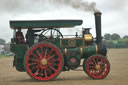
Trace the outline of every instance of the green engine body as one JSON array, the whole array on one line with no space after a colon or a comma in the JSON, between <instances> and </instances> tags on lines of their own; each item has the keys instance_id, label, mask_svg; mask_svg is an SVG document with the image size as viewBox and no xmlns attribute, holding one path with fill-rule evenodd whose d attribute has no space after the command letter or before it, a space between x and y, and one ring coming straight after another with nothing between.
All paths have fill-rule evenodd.
<instances>
[{"instance_id":1,"label":"green engine body","mask_svg":"<svg viewBox=\"0 0 128 85\"><path fill-rule=\"evenodd\" d=\"M87 41L86 43L83 38L67 38L65 39L66 38L57 40L54 42L47 41L47 42L55 44L61 51L63 55L65 58L65 62L66 64L64 65L69 65L69 68L74 69L76 68L72 66L76 66L79 65L81 59L86 59L90 56L94 54L99 54L106 55L107 50L106 49L104 46L105 45L97 45L99 44L93 43L88 43L87 45ZM15 52L15 58L14 63L16 67L17 70L20 71L25 71L24 66L24 59L25 55L29 49L29 46L26 44L11 44L11 50L14 54ZM75 62L72 62L72 59L75 59ZM101 50L100 46L103 48Z\"/></svg>"},{"instance_id":2,"label":"green engine body","mask_svg":"<svg viewBox=\"0 0 128 85\"><path fill-rule=\"evenodd\" d=\"M46 42L54 44L56 47L60 49L63 55L64 59L64 66L68 67L69 69L73 69L77 68L80 64L80 60L82 59L86 59L90 56L94 54L101 54L106 56L107 51L105 46L101 43L96 43L96 42L93 38L91 34L90 32L89 34L89 29L85 30L87 31L87 33L83 31L82 30L83 35L80 37L77 36L77 35L71 38L62 38L63 36L57 28L64 28L73 27L77 25L81 25L83 21L81 20L48 20L44 21L10 21L10 25L13 30L14 28L14 37L12 39L10 47L11 51L15 54L14 59L14 65L18 71L25 71L24 64L24 59L27 52L31 47L30 45L25 42L26 43L16 43L16 39L15 34L17 33L15 33L17 29L29 29L29 27L36 28L42 28L43 30L43 32L49 30L53 31L51 30L55 29L53 30L57 31L57 35L59 32L60 34L58 37L54 38L54 37L51 33L49 37L50 38L43 37L43 40L39 35L39 41L36 41L33 45L38 43L39 42ZM47 28L49 29L44 29ZM61 39L60 37L61 35Z\"/></svg>"}]
</instances>

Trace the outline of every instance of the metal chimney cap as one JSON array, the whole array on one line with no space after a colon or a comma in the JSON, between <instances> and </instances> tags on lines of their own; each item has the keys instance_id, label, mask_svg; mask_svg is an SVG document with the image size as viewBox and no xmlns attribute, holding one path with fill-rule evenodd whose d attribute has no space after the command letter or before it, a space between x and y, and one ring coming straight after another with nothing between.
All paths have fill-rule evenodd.
<instances>
[{"instance_id":1,"label":"metal chimney cap","mask_svg":"<svg viewBox=\"0 0 128 85\"><path fill-rule=\"evenodd\" d=\"M94 15L99 16L103 13L100 12L95 12Z\"/></svg>"}]
</instances>

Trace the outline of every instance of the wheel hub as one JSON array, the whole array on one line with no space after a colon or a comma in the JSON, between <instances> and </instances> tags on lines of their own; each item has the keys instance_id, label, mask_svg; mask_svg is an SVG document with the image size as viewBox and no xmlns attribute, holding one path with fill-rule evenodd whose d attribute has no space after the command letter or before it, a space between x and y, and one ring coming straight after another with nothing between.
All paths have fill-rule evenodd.
<instances>
[{"instance_id":1,"label":"wheel hub","mask_svg":"<svg viewBox=\"0 0 128 85\"><path fill-rule=\"evenodd\" d=\"M95 67L96 67L96 70L100 70L100 65L97 64Z\"/></svg>"},{"instance_id":2,"label":"wheel hub","mask_svg":"<svg viewBox=\"0 0 128 85\"><path fill-rule=\"evenodd\" d=\"M71 60L72 63L75 63L76 61L75 57L74 59L73 57Z\"/></svg>"},{"instance_id":3,"label":"wheel hub","mask_svg":"<svg viewBox=\"0 0 128 85\"><path fill-rule=\"evenodd\" d=\"M46 65L47 63L47 59L42 59L41 62L42 65Z\"/></svg>"}]
</instances>

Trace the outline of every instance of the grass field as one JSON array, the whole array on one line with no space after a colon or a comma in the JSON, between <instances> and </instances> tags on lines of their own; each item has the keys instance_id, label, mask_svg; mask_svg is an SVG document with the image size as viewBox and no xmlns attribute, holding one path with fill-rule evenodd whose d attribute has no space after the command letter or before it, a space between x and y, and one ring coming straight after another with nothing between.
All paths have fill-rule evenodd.
<instances>
[{"instance_id":1,"label":"grass field","mask_svg":"<svg viewBox=\"0 0 128 85\"><path fill-rule=\"evenodd\" d=\"M0 58L9 58L14 56L10 56L0 55Z\"/></svg>"},{"instance_id":2,"label":"grass field","mask_svg":"<svg viewBox=\"0 0 128 85\"><path fill-rule=\"evenodd\" d=\"M101 80L93 80L88 77L83 71L77 71L61 72L61 73L55 80L47 82L39 82L35 81L28 76L26 72L20 72L16 71L16 69L12 67L13 57L1 57L0 60L0 85L72 85L70 84L75 85L128 85L128 49L109 49L108 52L108 60L109 60L111 65L111 69L109 74L105 79Z\"/></svg>"}]
</instances>

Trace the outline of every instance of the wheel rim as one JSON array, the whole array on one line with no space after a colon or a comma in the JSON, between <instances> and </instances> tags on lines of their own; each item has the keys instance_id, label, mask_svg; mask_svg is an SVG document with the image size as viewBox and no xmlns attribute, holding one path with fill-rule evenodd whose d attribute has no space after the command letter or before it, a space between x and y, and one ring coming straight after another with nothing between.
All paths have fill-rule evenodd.
<instances>
[{"instance_id":1,"label":"wheel rim","mask_svg":"<svg viewBox=\"0 0 128 85\"><path fill-rule=\"evenodd\" d=\"M28 74L33 78L39 80L50 80L54 78L61 72L63 65L63 58L61 53L54 45L46 43L39 43L35 45L28 51L28 52L25 58L25 66Z\"/></svg>"},{"instance_id":2,"label":"wheel rim","mask_svg":"<svg viewBox=\"0 0 128 85\"><path fill-rule=\"evenodd\" d=\"M88 58L90 59L86 61L86 66L85 64L86 68L85 66L86 70L85 72L92 78L95 79L102 79L107 76L110 70L110 65L108 60L104 57L100 55L96 55L94 56L90 57L92 58Z\"/></svg>"}]
</instances>

